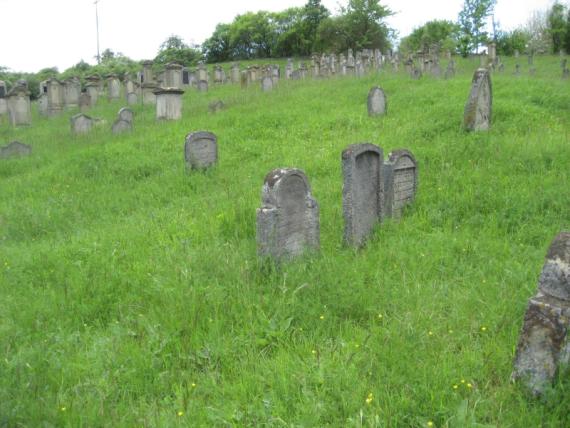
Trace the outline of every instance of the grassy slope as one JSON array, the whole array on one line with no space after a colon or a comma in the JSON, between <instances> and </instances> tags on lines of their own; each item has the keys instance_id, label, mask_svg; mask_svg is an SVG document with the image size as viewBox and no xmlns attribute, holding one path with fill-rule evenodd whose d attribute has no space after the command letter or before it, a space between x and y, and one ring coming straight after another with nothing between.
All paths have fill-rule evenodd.
<instances>
[{"instance_id":1,"label":"grassy slope","mask_svg":"<svg viewBox=\"0 0 570 428\"><path fill-rule=\"evenodd\" d=\"M92 113L109 121L86 137L70 137L68 115L49 120L35 116L31 129L0 128L0 142L14 139L33 144L33 157L0 162L0 425L114 426L233 425L244 426L424 426L431 420L438 426L465 426L472 422L502 426L563 426L570 410L569 382L559 380L548 403L531 400L508 380L527 298L534 293L547 246L557 231L570 227L569 167L570 89L559 77L558 58L537 58L538 77L515 77L495 74L493 130L483 134L465 134L460 126L474 63L460 62L460 75L451 82L427 78L417 81L390 72L364 78L283 83L273 93L262 94L257 87L243 92L237 86L215 87L207 94L186 92L183 121L155 124L153 109L136 107L136 133L115 137L108 130L121 104L100 103ZM388 222L378 229L367 247L359 251L343 247L340 154L348 144L365 141L379 144L386 153L399 147L412 150L420 164L420 187L416 204L399 223ZM255 252L255 208L259 206L262 179L270 169L282 166L298 167L306 171L321 209L321 253L276 270L258 263ZM219 136L220 165L209 171L186 174L183 161L184 135L195 130L211 130ZM371 120L366 113L366 94L373 84L381 84L389 98L389 115ZM215 115L207 113L208 101L221 98L229 108Z\"/></svg>"}]
</instances>

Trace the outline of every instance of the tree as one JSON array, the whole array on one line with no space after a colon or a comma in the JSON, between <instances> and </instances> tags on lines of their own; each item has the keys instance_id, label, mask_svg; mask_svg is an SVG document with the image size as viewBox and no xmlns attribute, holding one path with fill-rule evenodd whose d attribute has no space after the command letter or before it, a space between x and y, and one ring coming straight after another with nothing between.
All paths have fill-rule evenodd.
<instances>
[{"instance_id":1,"label":"tree","mask_svg":"<svg viewBox=\"0 0 570 428\"><path fill-rule=\"evenodd\" d=\"M566 23L566 27L565 38L564 47L567 54L570 53L570 6L568 9Z\"/></svg>"},{"instance_id":2,"label":"tree","mask_svg":"<svg viewBox=\"0 0 570 428\"><path fill-rule=\"evenodd\" d=\"M460 30L459 49L461 54L465 57L470 53L476 51L479 47L487 38L487 33L484 29L487 17L492 13L497 0L464 0L463 8L460 12L458 18L458 23Z\"/></svg>"},{"instance_id":3,"label":"tree","mask_svg":"<svg viewBox=\"0 0 570 428\"><path fill-rule=\"evenodd\" d=\"M202 46L202 50L207 62L223 62L232 58L232 48L230 42L230 36L231 24L218 24L212 36L205 41Z\"/></svg>"},{"instance_id":4,"label":"tree","mask_svg":"<svg viewBox=\"0 0 570 428\"><path fill-rule=\"evenodd\" d=\"M515 51L524 52L529 40L528 33L520 29L516 29L509 32L504 32L500 30L497 31L496 36L497 52L499 55L503 55L510 56L514 55Z\"/></svg>"},{"instance_id":5,"label":"tree","mask_svg":"<svg viewBox=\"0 0 570 428\"><path fill-rule=\"evenodd\" d=\"M171 35L161 44L157 55L154 60L155 63L160 64L164 64L172 62L187 66L195 64L201 56L201 54L199 50L192 48L185 43L181 37L175 35Z\"/></svg>"},{"instance_id":6,"label":"tree","mask_svg":"<svg viewBox=\"0 0 570 428\"><path fill-rule=\"evenodd\" d=\"M400 50L409 53L420 51L427 52L431 50L444 50L454 51L458 43L459 33L459 29L458 25L450 21L442 20L434 20L428 22L422 26L413 30L411 34L401 39L400 46Z\"/></svg>"},{"instance_id":7,"label":"tree","mask_svg":"<svg viewBox=\"0 0 570 428\"><path fill-rule=\"evenodd\" d=\"M383 21L387 17L393 14L387 7L381 5L379 0L349 0L347 6L340 8L344 19L341 22L347 41L348 47L358 50L365 48L378 48L382 50L386 50L390 47L389 36L390 31Z\"/></svg>"},{"instance_id":8,"label":"tree","mask_svg":"<svg viewBox=\"0 0 570 428\"><path fill-rule=\"evenodd\" d=\"M553 53L557 53L564 48L564 45L566 33L566 25L565 14L566 10L565 6L556 1L551 8L548 14L548 29L551 39Z\"/></svg>"}]
</instances>

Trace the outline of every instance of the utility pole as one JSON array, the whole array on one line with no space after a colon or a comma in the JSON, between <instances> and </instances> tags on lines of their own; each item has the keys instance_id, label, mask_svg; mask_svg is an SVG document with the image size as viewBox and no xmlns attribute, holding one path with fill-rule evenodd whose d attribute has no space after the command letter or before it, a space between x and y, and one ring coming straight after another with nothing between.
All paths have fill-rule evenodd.
<instances>
[{"instance_id":1,"label":"utility pole","mask_svg":"<svg viewBox=\"0 0 570 428\"><path fill-rule=\"evenodd\" d=\"M99 65L101 60L100 55L99 34L98 14L98 8L97 6L100 0L95 0L94 2L96 13L96 24L97 44L97 62Z\"/></svg>"}]
</instances>

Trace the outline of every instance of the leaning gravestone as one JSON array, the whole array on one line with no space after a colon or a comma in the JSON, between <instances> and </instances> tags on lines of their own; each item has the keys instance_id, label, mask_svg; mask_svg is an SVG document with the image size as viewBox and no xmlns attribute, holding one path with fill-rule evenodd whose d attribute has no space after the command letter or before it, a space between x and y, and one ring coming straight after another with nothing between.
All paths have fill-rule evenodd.
<instances>
[{"instance_id":1,"label":"leaning gravestone","mask_svg":"<svg viewBox=\"0 0 570 428\"><path fill-rule=\"evenodd\" d=\"M397 150L391 153L388 160L384 165L384 217L392 217L397 219L401 217L404 207L414 201L418 185L418 176L417 163L412 153L407 150Z\"/></svg>"},{"instance_id":2,"label":"leaning gravestone","mask_svg":"<svg viewBox=\"0 0 570 428\"><path fill-rule=\"evenodd\" d=\"M273 80L271 77L267 76L266 76L262 78L261 83L261 87L263 92L267 92L272 90L273 88Z\"/></svg>"},{"instance_id":3,"label":"leaning gravestone","mask_svg":"<svg viewBox=\"0 0 570 428\"><path fill-rule=\"evenodd\" d=\"M537 294L530 298L524 320L523 326L516 353L512 378L519 379L536 395L541 395L560 370L567 370L570 360L570 232L561 232L551 243L539 281Z\"/></svg>"},{"instance_id":4,"label":"leaning gravestone","mask_svg":"<svg viewBox=\"0 0 570 428\"><path fill-rule=\"evenodd\" d=\"M72 116L70 119L72 133L77 134L84 134L89 133L94 123L92 118L82 113Z\"/></svg>"},{"instance_id":5,"label":"leaning gravestone","mask_svg":"<svg viewBox=\"0 0 570 428\"><path fill-rule=\"evenodd\" d=\"M343 185L343 191L344 241L350 245L361 246L367 239L376 223L381 219L383 207L383 152L381 148L372 144L365 143L351 145L342 152L342 167L344 180Z\"/></svg>"},{"instance_id":6,"label":"leaning gravestone","mask_svg":"<svg viewBox=\"0 0 570 428\"><path fill-rule=\"evenodd\" d=\"M14 141L4 147L0 147L0 159L6 159L15 157L19 157L28 156L31 154L32 150L31 146L21 143L17 141Z\"/></svg>"},{"instance_id":7,"label":"leaning gravestone","mask_svg":"<svg viewBox=\"0 0 570 428\"><path fill-rule=\"evenodd\" d=\"M492 106L492 89L489 69L481 68L475 71L472 81L472 85L470 94L464 110L464 129L471 131L485 131L489 129L491 124Z\"/></svg>"},{"instance_id":8,"label":"leaning gravestone","mask_svg":"<svg viewBox=\"0 0 570 428\"><path fill-rule=\"evenodd\" d=\"M276 261L290 259L301 255L307 250L319 250L320 244L319 209L317 201L313 198L306 175L300 169L286 168L273 170L266 175L262 191L262 206L257 211L256 239L259 257L270 257Z\"/></svg>"},{"instance_id":9,"label":"leaning gravestone","mask_svg":"<svg viewBox=\"0 0 570 428\"><path fill-rule=\"evenodd\" d=\"M368 110L368 115L372 117L373 116L377 116L386 114L387 106L386 97L384 91L378 87L374 87L369 91L367 104Z\"/></svg>"},{"instance_id":10,"label":"leaning gravestone","mask_svg":"<svg viewBox=\"0 0 570 428\"><path fill-rule=\"evenodd\" d=\"M218 158L217 137L211 132L200 131L188 134L185 140L185 147L184 151L186 164L189 169L202 169L207 168L217 163Z\"/></svg>"}]
</instances>

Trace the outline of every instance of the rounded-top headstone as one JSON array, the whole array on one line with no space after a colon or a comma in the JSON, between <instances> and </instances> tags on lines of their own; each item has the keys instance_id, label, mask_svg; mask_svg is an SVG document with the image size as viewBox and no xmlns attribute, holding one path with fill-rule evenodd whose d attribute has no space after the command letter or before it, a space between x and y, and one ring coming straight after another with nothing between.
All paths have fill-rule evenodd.
<instances>
[{"instance_id":1,"label":"rounded-top headstone","mask_svg":"<svg viewBox=\"0 0 570 428\"><path fill-rule=\"evenodd\" d=\"M215 164L218 158L217 138L214 133L203 131L187 134L185 142L185 160L188 167L192 169L198 169L207 168Z\"/></svg>"},{"instance_id":2,"label":"rounded-top headstone","mask_svg":"<svg viewBox=\"0 0 570 428\"><path fill-rule=\"evenodd\" d=\"M570 232L563 232L555 237L549 248L544 266L539 279L539 290L545 294L563 300L570 301Z\"/></svg>"},{"instance_id":3,"label":"rounded-top headstone","mask_svg":"<svg viewBox=\"0 0 570 428\"><path fill-rule=\"evenodd\" d=\"M128 122L132 122L134 118L134 113L131 109L127 108L121 108L118 113L119 120L123 120Z\"/></svg>"},{"instance_id":4,"label":"rounded-top headstone","mask_svg":"<svg viewBox=\"0 0 570 428\"><path fill-rule=\"evenodd\" d=\"M368 104L367 102L369 116L373 116L384 115L387 109L387 104L386 97L384 92L381 88L377 87L373 87L369 92L368 97Z\"/></svg>"}]
</instances>

